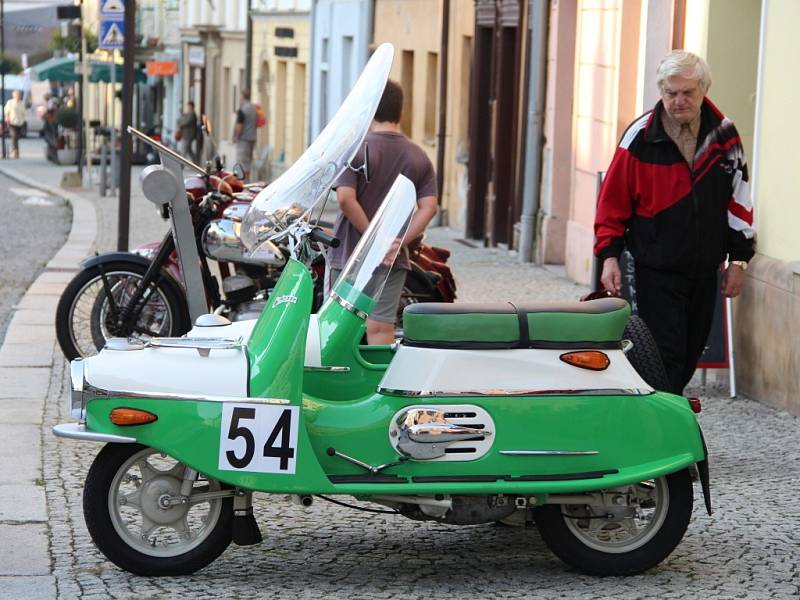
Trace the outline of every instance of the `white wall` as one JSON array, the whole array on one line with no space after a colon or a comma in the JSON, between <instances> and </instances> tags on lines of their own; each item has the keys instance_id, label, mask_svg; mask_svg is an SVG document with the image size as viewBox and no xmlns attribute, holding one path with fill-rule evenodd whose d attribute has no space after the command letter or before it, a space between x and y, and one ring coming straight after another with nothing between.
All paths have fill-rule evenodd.
<instances>
[{"instance_id":1,"label":"white wall","mask_svg":"<svg viewBox=\"0 0 800 600\"><path fill-rule=\"evenodd\" d=\"M342 102L366 63L368 47L371 40L371 3L358 0L315 0L312 9L312 35L311 88L309 139L313 140L325 126ZM348 64L345 64L345 54L349 54Z\"/></svg>"}]
</instances>

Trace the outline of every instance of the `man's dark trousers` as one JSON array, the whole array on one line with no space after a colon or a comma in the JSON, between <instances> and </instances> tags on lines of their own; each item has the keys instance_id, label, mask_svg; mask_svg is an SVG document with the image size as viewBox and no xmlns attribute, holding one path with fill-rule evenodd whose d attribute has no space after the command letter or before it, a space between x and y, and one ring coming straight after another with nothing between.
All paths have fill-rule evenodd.
<instances>
[{"instance_id":1,"label":"man's dark trousers","mask_svg":"<svg viewBox=\"0 0 800 600\"><path fill-rule=\"evenodd\" d=\"M681 394L695 371L697 362L703 352L711 328L718 286L717 271L697 274L691 274L636 267L636 294L639 314L652 332L662 357L671 388L669 392Z\"/></svg>"}]
</instances>

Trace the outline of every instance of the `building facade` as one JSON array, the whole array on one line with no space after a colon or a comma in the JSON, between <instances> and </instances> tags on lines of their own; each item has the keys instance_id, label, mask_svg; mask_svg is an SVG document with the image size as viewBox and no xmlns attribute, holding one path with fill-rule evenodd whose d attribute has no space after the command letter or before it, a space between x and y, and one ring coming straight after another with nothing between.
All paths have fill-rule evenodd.
<instances>
[{"instance_id":1,"label":"building facade","mask_svg":"<svg viewBox=\"0 0 800 600\"><path fill-rule=\"evenodd\" d=\"M184 104L190 100L194 102L198 115L208 115L212 124L212 136L219 152L230 166L235 159L235 150L232 141L233 125L242 87L248 87L245 80L246 36L248 0L210 3L205 0L189 0L182 4L180 15L180 31L182 51L182 99Z\"/></svg>"},{"instance_id":2,"label":"building facade","mask_svg":"<svg viewBox=\"0 0 800 600\"><path fill-rule=\"evenodd\" d=\"M311 57L311 25L310 0L259 0L253 2L252 18L253 36L253 72L252 93L253 101L258 103L266 110L267 124L260 130L256 161L261 168L261 176L274 177L295 161L307 147L308 132L309 65Z\"/></svg>"},{"instance_id":3,"label":"building facade","mask_svg":"<svg viewBox=\"0 0 800 600\"><path fill-rule=\"evenodd\" d=\"M358 0L314 0L311 6L312 35L310 73L309 142L316 138L341 104L366 63L370 44L372 40L372 3Z\"/></svg>"}]
</instances>

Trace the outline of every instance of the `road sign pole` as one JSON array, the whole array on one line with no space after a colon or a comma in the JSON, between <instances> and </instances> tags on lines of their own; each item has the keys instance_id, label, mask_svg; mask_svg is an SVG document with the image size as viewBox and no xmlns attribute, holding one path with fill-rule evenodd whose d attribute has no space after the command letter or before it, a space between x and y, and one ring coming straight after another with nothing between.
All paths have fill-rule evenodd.
<instances>
[{"instance_id":1,"label":"road sign pole","mask_svg":"<svg viewBox=\"0 0 800 600\"><path fill-rule=\"evenodd\" d=\"M124 64L121 135L120 179L119 184L118 251L127 251L129 242L130 197L131 183L132 139L127 127L131 126L133 102L135 45L135 0L126 0L125 5L123 34L124 38L124 48L123 52Z\"/></svg>"}]
</instances>

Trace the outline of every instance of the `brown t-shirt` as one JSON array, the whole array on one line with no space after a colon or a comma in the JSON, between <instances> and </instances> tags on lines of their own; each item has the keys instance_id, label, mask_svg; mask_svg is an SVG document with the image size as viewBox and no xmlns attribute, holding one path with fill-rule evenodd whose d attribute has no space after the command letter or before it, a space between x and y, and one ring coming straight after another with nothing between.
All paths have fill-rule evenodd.
<instances>
[{"instance_id":1,"label":"brown t-shirt","mask_svg":"<svg viewBox=\"0 0 800 600\"><path fill-rule=\"evenodd\" d=\"M356 190L356 196L368 219L372 219L398 175L402 174L411 180L416 189L417 199L437 195L436 177L432 163L423 150L401 133L389 132L369 132L363 142L369 146L369 184L361 172L355 172L350 169L345 170L336 183L336 187L349 187ZM335 269L342 269L362 236L341 212L334 225L334 235L342 242L338 248L332 248L329 254L330 266ZM409 270L410 266L407 252L404 248L393 267ZM364 144L350 163L356 168L364 163Z\"/></svg>"}]
</instances>

